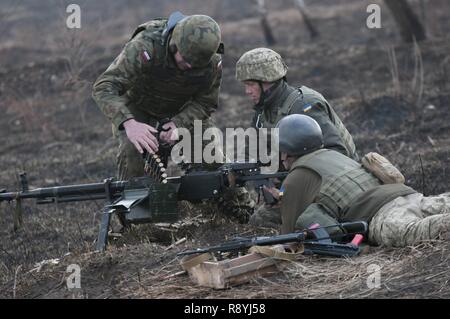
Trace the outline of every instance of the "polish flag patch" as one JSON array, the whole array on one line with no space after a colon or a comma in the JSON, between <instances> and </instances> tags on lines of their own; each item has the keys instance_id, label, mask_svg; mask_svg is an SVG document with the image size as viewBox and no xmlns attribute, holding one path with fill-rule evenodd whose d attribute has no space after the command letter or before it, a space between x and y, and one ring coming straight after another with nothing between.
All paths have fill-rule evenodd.
<instances>
[{"instance_id":1,"label":"polish flag patch","mask_svg":"<svg viewBox=\"0 0 450 319\"><path fill-rule=\"evenodd\" d=\"M142 54L142 58L144 62L149 62L151 60L151 56L150 55L147 51L143 51Z\"/></svg>"}]
</instances>

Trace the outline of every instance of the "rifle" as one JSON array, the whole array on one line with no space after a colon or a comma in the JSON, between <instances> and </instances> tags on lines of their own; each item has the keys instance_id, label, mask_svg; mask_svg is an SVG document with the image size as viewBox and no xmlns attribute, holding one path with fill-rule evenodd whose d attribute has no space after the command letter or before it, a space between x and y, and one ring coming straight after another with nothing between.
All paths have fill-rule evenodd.
<instances>
[{"instance_id":1,"label":"rifle","mask_svg":"<svg viewBox=\"0 0 450 319\"><path fill-rule=\"evenodd\" d=\"M362 221L336 224L324 227L315 224L304 230L292 233L267 237L261 237L245 238L237 237L232 240L219 245L180 252L177 256L183 256L195 254L236 251L241 251L246 250L253 246L261 246L274 245L288 243L302 243L304 246L304 254L315 254L333 256L345 256L349 257L359 254L360 250L359 244L363 238L361 235L366 235L368 228L367 222ZM332 227L340 227L345 234L331 237L325 229ZM339 237L343 237L347 238L351 235L356 235L350 243L338 243L331 240Z\"/></svg>"},{"instance_id":2,"label":"rifle","mask_svg":"<svg viewBox=\"0 0 450 319\"><path fill-rule=\"evenodd\" d=\"M116 213L123 217L126 224L134 224L158 222L173 222L179 219L177 204L179 200L187 200L193 202L205 199L219 198L226 188L245 185L251 182L256 183L258 189L262 189L264 183L268 183L271 178L284 178L288 172L269 174L262 174L258 163L226 163L214 171L197 171L174 177L167 177L156 157L151 157L155 160L149 164L152 172L149 176L138 177L125 181L118 181L113 178L106 179L102 182L97 183L29 189L26 173L20 174L20 180L21 190L14 192L0 192L0 201L16 201L16 208L14 212L14 229L18 229L22 223L22 199L36 199L36 204L60 203L103 199L107 201L103 208L96 249L100 251L106 250L111 214Z\"/></svg>"}]
</instances>

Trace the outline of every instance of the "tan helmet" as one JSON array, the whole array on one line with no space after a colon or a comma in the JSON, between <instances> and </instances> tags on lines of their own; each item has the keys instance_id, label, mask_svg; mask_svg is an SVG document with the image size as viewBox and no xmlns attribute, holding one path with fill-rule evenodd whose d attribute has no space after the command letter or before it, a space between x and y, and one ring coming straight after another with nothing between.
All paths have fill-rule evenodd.
<instances>
[{"instance_id":1,"label":"tan helmet","mask_svg":"<svg viewBox=\"0 0 450 319\"><path fill-rule=\"evenodd\" d=\"M236 76L237 80L242 81L251 80L267 82L273 82L283 78L286 74L288 68L279 54L271 49L265 48L257 48L246 52L242 55L236 64Z\"/></svg>"},{"instance_id":2,"label":"tan helmet","mask_svg":"<svg viewBox=\"0 0 450 319\"><path fill-rule=\"evenodd\" d=\"M172 42L176 45L178 50L186 62L190 64L194 67L202 67L206 66L217 51L221 41L221 32L218 23L210 17L205 15L192 15L184 18L176 24L172 34Z\"/></svg>"}]
</instances>

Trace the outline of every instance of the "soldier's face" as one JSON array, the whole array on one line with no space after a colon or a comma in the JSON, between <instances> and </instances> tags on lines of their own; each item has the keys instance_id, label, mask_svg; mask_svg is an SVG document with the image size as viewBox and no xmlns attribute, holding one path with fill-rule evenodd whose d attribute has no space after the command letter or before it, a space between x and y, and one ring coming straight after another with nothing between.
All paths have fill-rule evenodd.
<instances>
[{"instance_id":1,"label":"soldier's face","mask_svg":"<svg viewBox=\"0 0 450 319\"><path fill-rule=\"evenodd\" d=\"M289 170L291 167L296 158L294 157L292 157L287 154L283 152L281 152L281 160L285 169Z\"/></svg>"},{"instance_id":2,"label":"soldier's face","mask_svg":"<svg viewBox=\"0 0 450 319\"><path fill-rule=\"evenodd\" d=\"M260 100L261 96L261 87L257 81L245 80L247 81L243 81L243 82L245 86L245 92L253 101L256 105ZM265 91L272 87L274 83L272 82L261 82L263 90Z\"/></svg>"},{"instance_id":3,"label":"soldier's face","mask_svg":"<svg viewBox=\"0 0 450 319\"><path fill-rule=\"evenodd\" d=\"M249 96L253 101L256 105L259 102L261 94L261 89L259 83L255 81L250 81L248 80L243 82L245 87L245 94Z\"/></svg>"},{"instance_id":4,"label":"soldier's face","mask_svg":"<svg viewBox=\"0 0 450 319\"><path fill-rule=\"evenodd\" d=\"M174 58L176 62L177 66L180 70L187 70L192 68L192 65L186 62L180 53L178 51L174 54Z\"/></svg>"}]
</instances>

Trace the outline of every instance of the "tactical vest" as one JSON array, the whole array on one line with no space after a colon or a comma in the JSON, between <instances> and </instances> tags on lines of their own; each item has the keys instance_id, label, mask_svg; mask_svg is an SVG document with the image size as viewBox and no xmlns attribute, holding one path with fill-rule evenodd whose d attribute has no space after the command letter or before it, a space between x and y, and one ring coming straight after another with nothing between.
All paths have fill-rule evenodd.
<instances>
[{"instance_id":1,"label":"tactical vest","mask_svg":"<svg viewBox=\"0 0 450 319\"><path fill-rule=\"evenodd\" d=\"M349 208L355 199L364 192L382 184L376 177L367 171L357 162L338 152L332 150L322 149L301 157L292 164L291 171L299 167L304 167L312 170L321 176L322 182L319 194L314 201L324 207L329 214L338 219L342 217Z\"/></svg>"},{"instance_id":2,"label":"tactical vest","mask_svg":"<svg viewBox=\"0 0 450 319\"><path fill-rule=\"evenodd\" d=\"M133 34L131 41L140 41L147 44L151 41L153 51L148 53L151 59L146 63L144 63L142 73L132 88L127 93L130 102L151 115L160 118L167 117L171 117L180 112L184 104L194 97L197 94L203 91L208 91L217 75L218 69L217 65L220 60L220 56L216 55L207 67L200 69L193 69L185 71L179 70L175 65L169 66L168 59L168 50L167 46L168 34L163 34L167 23L167 19L156 19L143 24L138 27Z\"/></svg>"},{"instance_id":3,"label":"tactical vest","mask_svg":"<svg viewBox=\"0 0 450 319\"><path fill-rule=\"evenodd\" d=\"M326 108L326 111L331 121L336 127L340 137L343 142L348 154L354 159L359 160L359 159L356 153L356 147L352 137L334 110L323 96L323 95L316 91L305 86L301 86L290 93L283 103L279 110L277 122L283 117L289 114L291 114L293 106L298 99L302 100L303 106L303 112L307 112L308 108L314 107L318 103Z\"/></svg>"}]
</instances>

